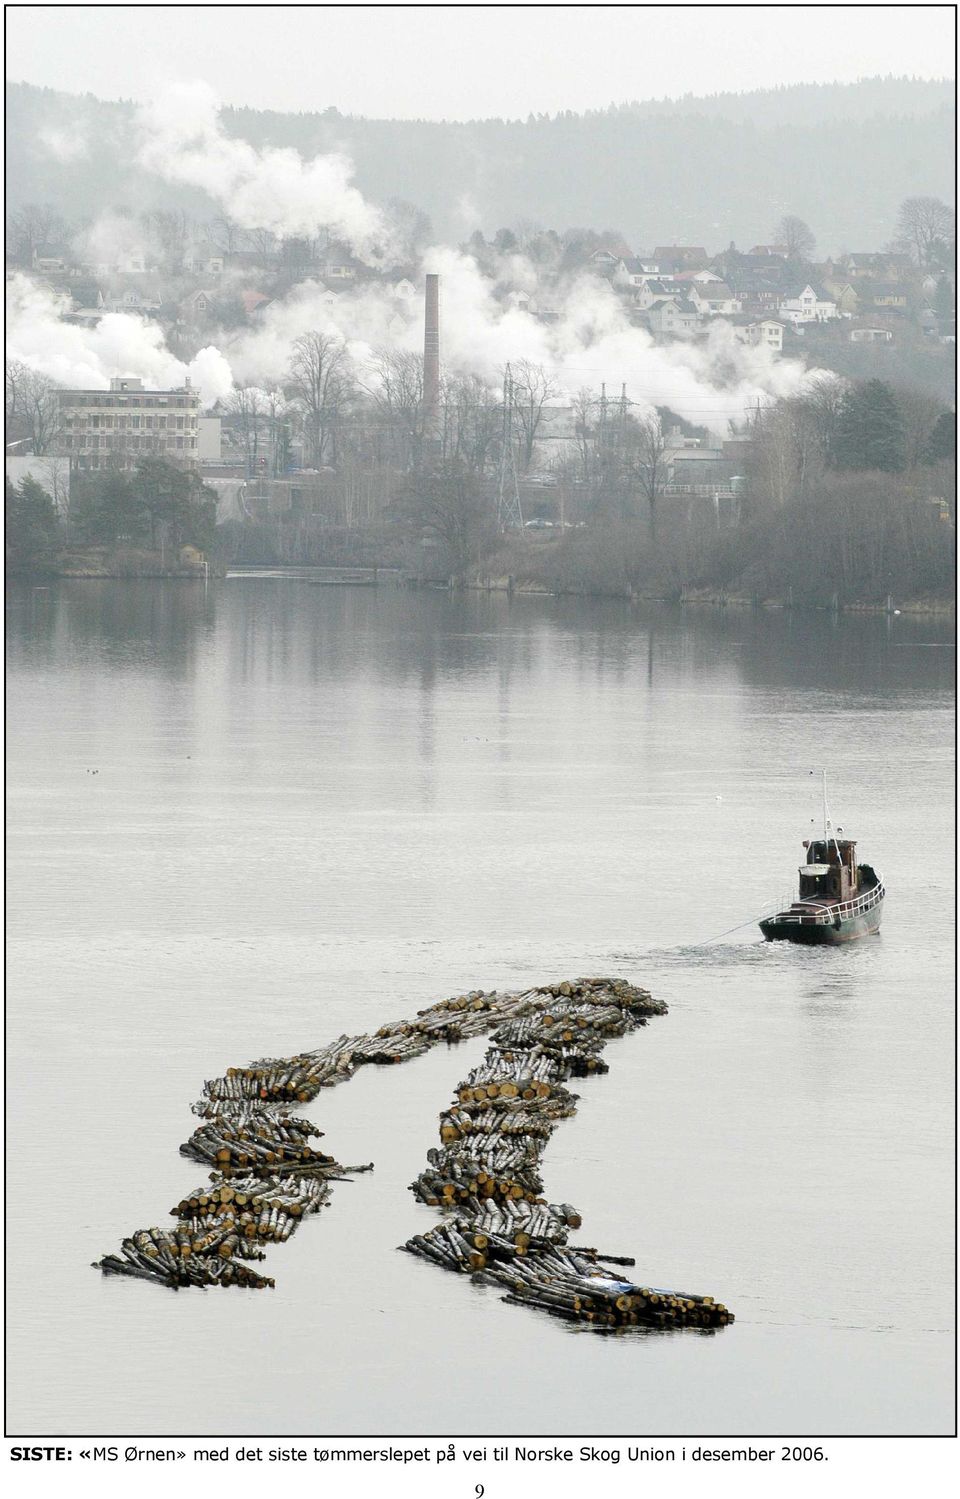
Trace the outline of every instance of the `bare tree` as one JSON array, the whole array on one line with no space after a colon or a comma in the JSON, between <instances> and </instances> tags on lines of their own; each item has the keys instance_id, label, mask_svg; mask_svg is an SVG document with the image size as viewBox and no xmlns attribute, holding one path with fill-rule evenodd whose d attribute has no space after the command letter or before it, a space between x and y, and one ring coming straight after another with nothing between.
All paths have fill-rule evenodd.
<instances>
[{"instance_id":1,"label":"bare tree","mask_svg":"<svg viewBox=\"0 0 960 1499\"><path fill-rule=\"evenodd\" d=\"M238 251L245 241L245 231L225 214L216 217L209 226L213 242L223 255L229 255Z\"/></svg>"},{"instance_id":2,"label":"bare tree","mask_svg":"<svg viewBox=\"0 0 960 1499\"><path fill-rule=\"evenodd\" d=\"M807 262L812 259L816 243L814 235L806 222L796 215L786 215L781 219L774 232L774 242L785 247L787 251L787 259Z\"/></svg>"},{"instance_id":3,"label":"bare tree","mask_svg":"<svg viewBox=\"0 0 960 1499\"><path fill-rule=\"evenodd\" d=\"M657 538L658 504L666 485L667 475L666 443L660 416L654 411L649 416L631 419L627 428L628 466L648 504L650 535L652 542Z\"/></svg>"},{"instance_id":4,"label":"bare tree","mask_svg":"<svg viewBox=\"0 0 960 1499\"><path fill-rule=\"evenodd\" d=\"M26 366L22 362L12 360L6 362L5 371L5 423L9 433L21 412L23 379L27 372Z\"/></svg>"},{"instance_id":5,"label":"bare tree","mask_svg":"<svg viewBox=\"0 0 960 1499\"><path fill-rule=\"evenodd\" d=\"M261 438L268 423L269 413L268 401L265 393L256 387L235 388L226 402L227 410L234 416L243 449L248 476L256 474Z\"/></svg>"},{"instance_id":6,"label":"bare tree","mask_svg":"<svg viewBox=\"0 0 960 1499\"><path fill-rule=\"evenodd\" d=\"M276 237L271 231L263 229L256 229L249 232L248 238L252 249L262 270L266 271L270 269L276 259L277 249Z\"/></svg>"},{"instance_id":7,"label":"bare tree","mask_svg":"<svg viewBox=\"0 0 960 1499\"><path fill-rule=\"evenodd\" d=\"M60 410L56 384L39 372L21 365L8 366L6 391L7 409L14 403L17 423L29 441L34 454L42 455L48 452L58 436L60 428ZM14 375L12 385L10 379L11 369Z\"/></svg>"},{"instance_id":8,"label":"bare tree","mask_svg":"<svg viewBox=\"0 0 960 1499\"><path fill-rule=\"evenodd\" d=\"M461 578L473 567L479 567L485 552L496 535L493 511L478 475L469 472L463 463L452 462L406 477L395 502L397 517L406 522L412 540L431 539L441 546L448 567L456 578Z\"/></svg>"},{"instance_id":9,"label":"bare tree","mask_svg":"<svg viewBox=\"0 0 960 1499\"><path fill-rule=\"evenodd\" d=\"M927 196L906 198L900 206L898 221L898 234L909 246L918 263L923 266L942 262L949 254L955 237L955 212L938 198Z\"/></svg>"},{"instance_id":10,"label":"bare tree","mask_svg":"<svg viewBox=\"0 0 960 1499\"><path fill-rule=\"evenodd\" d=\"M597 403L596 393L583 386L573 398L572 407L574 426L574 436L578 457L578 476L585 484L592 477L595 455L595 425L594 410Z\"/></svg>"},{"instance_id":11,"label":"bare tree","mask_svg":"<svg viewBox=\"0 0 960 1499\"><path fill-rule=\"evenodd\" d=\"M496 393L476 374L444 380L441 395L443 418L442 451L444 462L462 462L471 473L482 474L491 459L502 424L502 409Z\"/></svg>"},{"instance_id":12,"label":"bare tree","mask_svg":"<svg viewBox=\"0 0 960 1499\"><path fill-rule=\"evenodd\" d=\"M303 410L309 457L315 468L337 459L337 435L344 413L354 394L354 387L346 347L342 339L316 330L301 335L294 343L290 369L291 386Z\"/></svg>"},{"instance_id":13,"label":"bare tree","mask_svg":"<svg viewBox=\"0 0 960 1499\"><path fill-rule=\"evenodd\" d=\"M532 461L538 433L542 424L544 409L548 402L560 394L559 389L544 367L527 360L521 360L511 366L513 398L513 411L518 423L521 460L524 471L528 470Z\"/></svg>"},{"instance_id":14,"label":"bare tree","mask_svg":"<svg viewBox=\"0 0 960 1499\"><path fill-rule=\"evenodd\" d=\"M373 381L367 389L373 401L378 416L392 438L399 445L401 461L408 466L416 466L421 462L424 435L423 356L403 351L379 350L373 362Z\"/></svg>"},{"instance_id":15,"label":"bare tree","mask_svg":"<svg viewBox=\"0 0 960 1499\"><path fill-rule=\"evenodd\" d=\"M144 216L144 222L159 246L165 270L172 274L178 274L183 268L187 241L191 225L187 215L181 210L155 210Z\"/></svg>"}]
</instances>

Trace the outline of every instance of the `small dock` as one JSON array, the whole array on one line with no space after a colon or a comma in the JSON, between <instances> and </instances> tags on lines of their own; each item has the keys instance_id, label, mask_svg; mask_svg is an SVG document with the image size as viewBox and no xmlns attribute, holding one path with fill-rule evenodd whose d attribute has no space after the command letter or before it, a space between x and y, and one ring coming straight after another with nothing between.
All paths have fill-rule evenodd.
<instances>
[{"instance_id":1,"label":"small dock","mask_svg":"<svg viewBox=\"0 0 960 1499\"><path fill-rule=\"evenodd\" d=\"M400 569L387 567L342 565L320 566L298 565L236 565L227 568L225 581L261 579L296 581L326 586L399 586L404 579Z\"/></svg>"}]
</instances>

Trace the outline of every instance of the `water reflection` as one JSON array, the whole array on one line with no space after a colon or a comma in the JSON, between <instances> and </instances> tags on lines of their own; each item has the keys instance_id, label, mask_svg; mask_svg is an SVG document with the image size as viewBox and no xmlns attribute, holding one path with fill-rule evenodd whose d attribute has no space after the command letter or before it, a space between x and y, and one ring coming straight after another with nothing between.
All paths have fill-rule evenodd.
<instances>
[{"instance_id":1,"label":"water reflection","mask_svg":"<svg viewBox=\"0 0 960 1499\"><path fill-rule=\"evenodd\" d=\"M13 586L8 603L12 1211L31 1221L38 1179L59 1182L46 1210L47 1277L36 1285L29 1235L11 1242L18 1296L11 1320L14 1425L26 1430L314 1430L325 1430L538 1429L545 1399L558 1429L673 1429L791 1431L801 1386L807 1429L880 1429L892 1410L904 1430L946 1429L950 1374L943 1329L950 1282L952 718L948 651L931 648L937 622L708 611L594 601L319 587L273 579L199 585L146 581ZM547 1191L586 1210L582 1242L638 1256L642 1275L719 1293L739 1317L709 1348L687 1335L644 1335L619 1345L578 1333L576 1381L562 1356L568 1331L392 1253L422 1221L404 1189L436 1137L436 1112L471 1060L442 1051L324 1096L317 1119L340 1158L378 1161L373 1177L341 1193L322 1223L270 1257L279 1288L268 1303L157 1297L93 1277L89 1261L197 1184L177 1150L201 1079L257 1055L286 1053L405 1015L446 993L607 971L636 979L666 1000L670 1014L609 1049L610 1076L578 1085L579 1113L556 1132L547 1160ZM753 922L762 905L794 877L807 817L809 766L836 766L838 814L889 887L882 938L820 951L764 942ZM524 1352L484 1386L483 1412L465 1413L461 1377L482 1342L514 1346ZM64 1177L60 1136L43 1128L44 1099L70 1096L71 1142L90 1169ZM247 1357L252 1337L263 1356L255 1391L209 1377L209 1347L230 1367ZM897 1345L862 1348L881 1301ZM923 879L917 879L916 828L923 827ZM444 1329L424 1358L423 1326Z\"/></svg>"}]
</instances>

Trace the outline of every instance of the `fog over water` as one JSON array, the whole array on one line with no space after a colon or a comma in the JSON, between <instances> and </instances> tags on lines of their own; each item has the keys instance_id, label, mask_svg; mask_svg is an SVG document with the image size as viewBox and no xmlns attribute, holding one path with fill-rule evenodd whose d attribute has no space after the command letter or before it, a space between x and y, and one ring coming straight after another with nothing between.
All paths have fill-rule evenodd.
<instances>
[{"instance_id":1,"label":"fog over water","mask_svg":"<svg viewBox=\"0 0 960 1499\"><path fill-rule=\"evenodd\" d=\"M952 1426L952 654L949 627L928 619L839 619L485 595L326 588L278 578L213 583L75 581L9 590L9 1345L8 1428L15 1433L636 1433L945 1432ZM610 1075L578 1083L579 1113L557 1129L545 1157L546 1194L582 1210L578 1241L635 1257L643 1280L722 1297L738 1320L716 1335L637 1332L609 1339L502 1303L498 1294L394 1251L437 1216L406 1191L437 1135L437 1114L486 1046L482 1039L391 1069L368 1068L305 1108L341 1162L376 1161L375 1172L336 1186L331 1206L267 1256L276 1291L172 1294L88 1268L133 1228L168 1223L167 1210L205 1174L178 1154L204 1079L261 1054L283 1055L408 1014L445 994L603 972L628 976L667 1001L670 1013L606 1049ZM765 945L749 919L793 880L816 805L809 769L830 766L834 814L890 887L881 936L832 950Z\"/></svg>"}]
</instances>

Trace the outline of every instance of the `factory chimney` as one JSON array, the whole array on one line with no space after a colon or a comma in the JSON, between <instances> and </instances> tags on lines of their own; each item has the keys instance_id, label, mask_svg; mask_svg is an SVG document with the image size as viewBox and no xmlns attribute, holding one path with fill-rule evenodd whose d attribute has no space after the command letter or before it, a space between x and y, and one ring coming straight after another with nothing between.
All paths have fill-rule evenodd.
<instances>
[{"instance_id":1,"label":"factory chimney","mask_svg":"<svg viewBox=\"0 0 960 1499\"><path fill-rule=\"evenodd\" d=\"M426 275L425 300L423 395L424 407L424 452L426 460L435 459L439 456L441 435L440 387L439 296L439 276L434 273Z\"/></svg>"}]
</instances>

